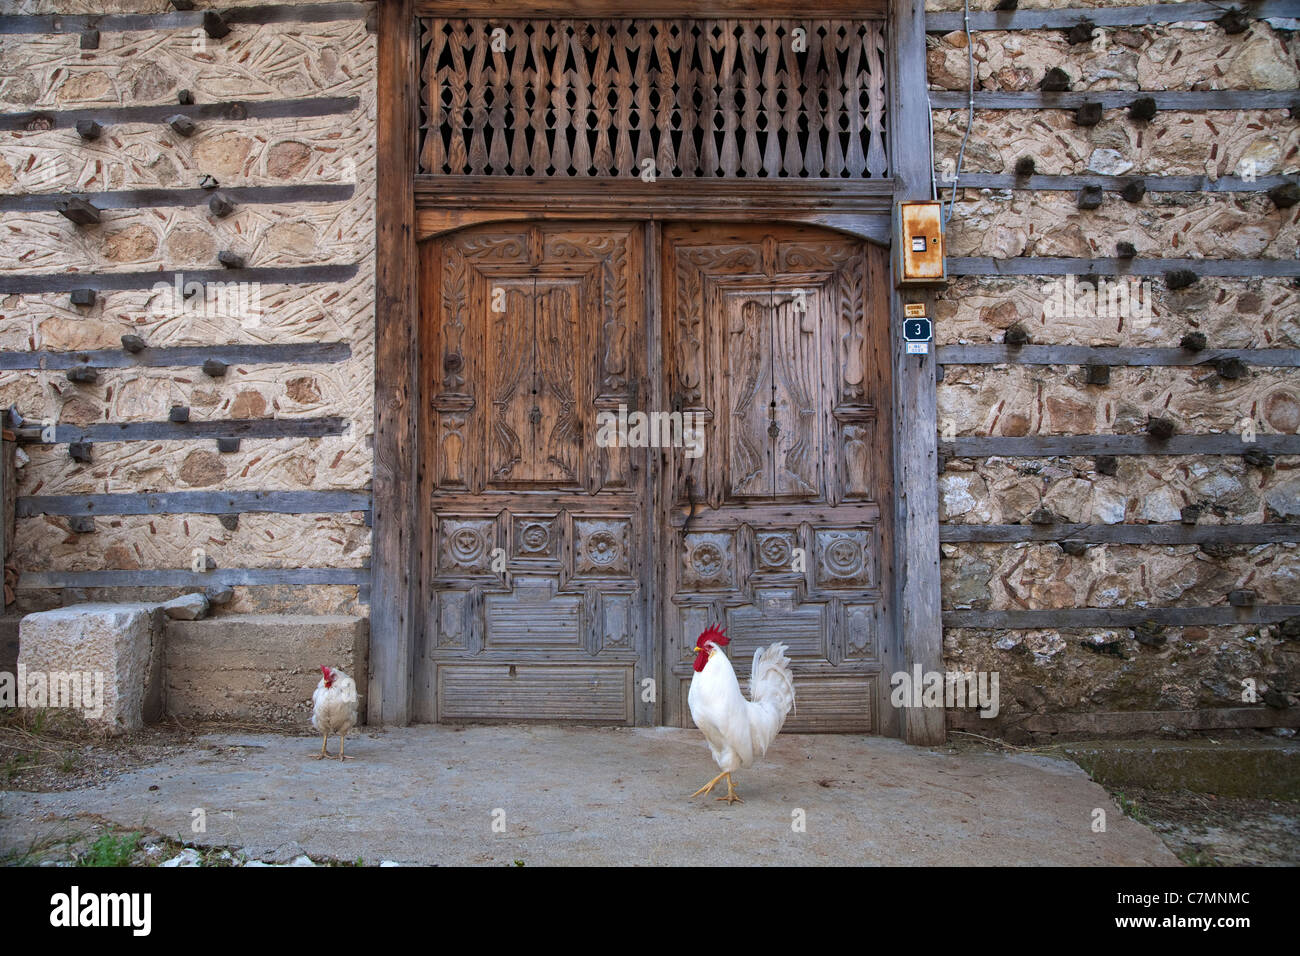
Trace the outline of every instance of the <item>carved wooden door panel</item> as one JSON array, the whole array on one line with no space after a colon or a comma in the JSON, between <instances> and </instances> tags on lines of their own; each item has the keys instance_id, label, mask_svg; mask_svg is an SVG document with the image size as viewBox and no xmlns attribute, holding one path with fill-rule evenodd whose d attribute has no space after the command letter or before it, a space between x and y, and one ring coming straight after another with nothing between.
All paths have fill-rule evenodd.
<instances>
[{"instance_id":1,"label":"carved wooden door panel","mask_svg":"<svg viewBox=\"0 0 1300 956\"><path fill-rule=\"evenodd\" d=\"M596 414L632 404L644 393L647 355L642 287L643 245L639 227L600 225L491 226L425 244L422 266L422 394L429 396L422 454L421 494L425 512L424 622L415 678L416 717L425 720L586 720L604 723L653 723L655 704L635 692L644 676L653 676L652 637L648 624L650 494L644 463L618 448L596 447Z\"/></svg>"},{"instance_id":2,"label":"carved wooden door panel","mask_svg":"<svg viewBox=\"0 0 1300 956\"><path fill-rule=\"evenodd\" d=\"M660 480L661 566L665 665L673 689L667 696L667 723L690 726L687 698L692 641L710 622L727 624L732 661L744 687L755 648L779 640L789 644L796 676L797 708L786 723L789 730L879 732L891 716L881 708L882 662L893 633L885 597L890 593L890 392L885 252L862 243L818 230L775 228L704 229L682 226L664 230L663 293L664 387L675 409L699 413L707 423L705 454L693 460L675 451Z\"/></svg>"}]
</instances>

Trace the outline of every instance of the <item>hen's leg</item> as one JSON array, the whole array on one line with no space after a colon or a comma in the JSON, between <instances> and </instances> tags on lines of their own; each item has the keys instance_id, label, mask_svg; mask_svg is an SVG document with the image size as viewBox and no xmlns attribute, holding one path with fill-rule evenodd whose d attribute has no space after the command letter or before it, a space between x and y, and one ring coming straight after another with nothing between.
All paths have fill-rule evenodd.
<instances>
[{"instance_id":1,"label":"hen's leg","mask_svg":"<svg viewBox=\"0 0 1300 956\"><path fill-rule=\"evenodd\" d=\"M716 776L704 786L692 794L691 795L692 798L701 794L708 794L719 780L725 776L729 776L727 772L723 771Z\"/></svg>"},{"instance_id":2,"label":"hen's leg","mask_svg":"<svg viewBox=\"0 0 1300 956\"><path fill-rule=\"evenodd\" d=\"M715 799L719 800L726 800L729 805L743 801L735 791L730 771L725 774L728 785L728 793Z\"/></svg>"},{"instance_id":3,"label":"hen's leg","mask_svg":"<svg viewBox=\"0 0 1300 956\"><path fill-rule=\"evenodd\" d=\"M338 760L343 761L350 758L345 757L344 752L344 747L346 732L340 735L340 750Z\"/></svg>"},{"instance_id":4,"label":"hen's leg","mask_svg":"<svg viewBox=\"0 0 1300 956\"><path fill-rule=\"evenodd\" d=\"M322 759L326 757L326 749L328 737L327 731L323 736L321 752L313 758L316 759Z\"/></svg>"}]
</instances>

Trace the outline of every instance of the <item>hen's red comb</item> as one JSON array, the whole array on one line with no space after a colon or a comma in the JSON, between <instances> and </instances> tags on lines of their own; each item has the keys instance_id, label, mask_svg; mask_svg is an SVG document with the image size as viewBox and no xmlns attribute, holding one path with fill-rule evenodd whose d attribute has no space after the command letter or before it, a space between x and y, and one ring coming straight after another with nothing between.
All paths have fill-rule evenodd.
<instances>
[{"instance_id":1,"label":"hen's red comb","mask_svg":"<svg viewBox=\"0 0 1300 956\"><path fill-rule=\"evenodd\" d=\"M711 642L720 647L729 645L729 639L724 635L725 627L720 628L716 625L712 625L702 633L697 640L696 645L702 647L706 642Z\"/></svg>"}]
</instances>

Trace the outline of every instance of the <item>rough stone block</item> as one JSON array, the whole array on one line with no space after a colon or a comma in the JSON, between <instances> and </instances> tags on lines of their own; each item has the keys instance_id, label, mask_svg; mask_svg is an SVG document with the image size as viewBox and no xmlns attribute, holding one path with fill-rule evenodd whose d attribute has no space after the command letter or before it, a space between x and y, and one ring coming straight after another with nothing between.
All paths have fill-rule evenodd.
<instances>
[{"instance_id":1,"label":"rough stone block","mask_svg":"<svg viewBox=\"0 0 1300 956\"><path fill-rule=\"evenodd\" d=\"M93 675L90 685L78 680L78 687L99 687L93 710L83 698L81 713L91 725L113 734L138 730L146 721L156 719L163 713L162 680L162 623L156 604L81 604L27 615L20 622L19 666L25 670L29 687L36 676L47 684L46 706L52 705L48 689L53 674Z\"/></svg>"},{"instance_id":2,"label":"rough stone block","mask_svg":"<svg viewBox=\"0 0 1300 956\"><path fill-rule=\"evenodd\" d=\"M310 715L310 699L323 664L340 668L355 679L360 694L359 711L364 720L368 657L368 620L353 616L272 615L229 615L197 621L167 621L166 694L168 713L179 718L228 719L262 723L307 725Z\"/></svg>"},{"instance_id":3,"label":"rough stone block","mask_svg":"<svg viewBox=\"0 0 1300 956\"><path fill-rule=\"evenodd\" d=\"M196 593L183 595L163 604L162 609L169 618L176 620L197 620L203 618L209 612L209 603L205 595Z\"/></svg>"}]
</instances>

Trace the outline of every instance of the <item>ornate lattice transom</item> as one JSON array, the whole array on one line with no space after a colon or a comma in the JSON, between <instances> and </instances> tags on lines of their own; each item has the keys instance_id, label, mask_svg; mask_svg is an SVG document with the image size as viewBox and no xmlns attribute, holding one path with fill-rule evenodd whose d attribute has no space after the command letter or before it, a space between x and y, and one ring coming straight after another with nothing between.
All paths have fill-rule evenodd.
<instances>
[{"instance_id":1,"label":"ornate lattice transom","mask_svg":"<svg viewBox=\"0 0 1300 956\"><path fill-rule=\"evenodd\" d=\"M851 178L887 176L884 21L664 20L454 20L421 20L421 89L420 172L427 174L547 177L714 177Z\"/></svg>"}]
</instances>

